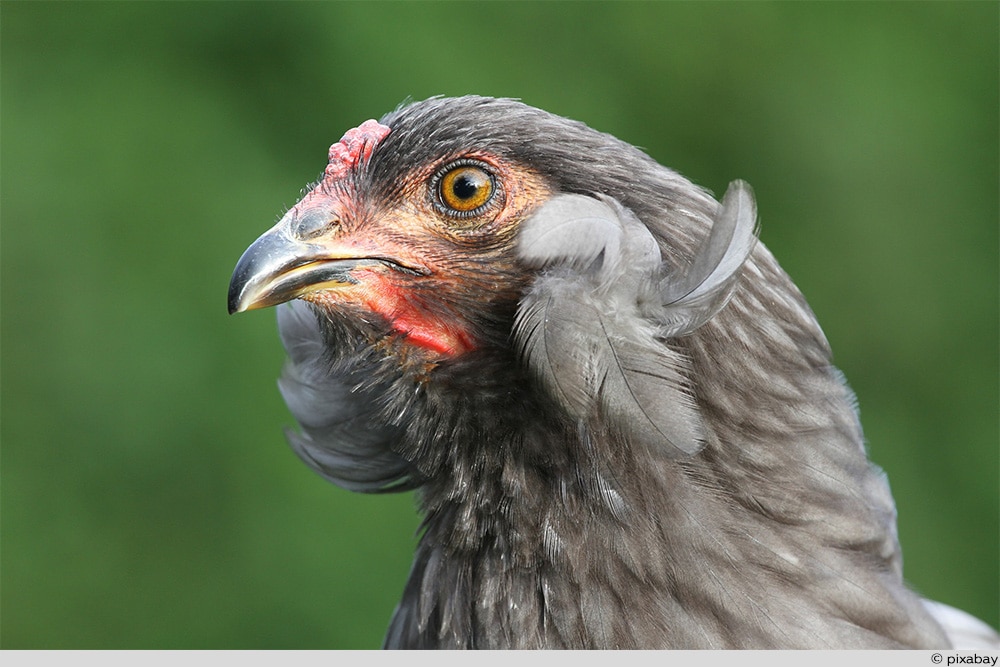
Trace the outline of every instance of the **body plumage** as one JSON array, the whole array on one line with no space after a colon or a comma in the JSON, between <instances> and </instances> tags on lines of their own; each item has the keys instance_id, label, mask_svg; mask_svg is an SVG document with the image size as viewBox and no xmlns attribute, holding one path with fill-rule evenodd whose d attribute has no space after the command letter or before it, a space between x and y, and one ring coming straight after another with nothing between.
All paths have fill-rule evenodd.
<instances>
[{"instance_id":1,"label":"body plumage","mask_svg":"<svg viewBox=\"0 0 1000 667\"><path fill-rule=\"evenodd\" d=\"M951 644L924 601L904 586L892 496L883 473L868 461L854 397L831 360L829 345L802 295L756 236L756 209L749 186L736 181L721 202L637 149L609 135L511 100L468 97L432 99L400 108L335 144L325 177L239 261L230 290L230 311L279 303L279 329L290 358L279 386L302 431L289 435L295 452L320 475L352 491L416 490L424 520L410 577L387 632L387 648L942 648Z\"/></svg>"}]
</instances>

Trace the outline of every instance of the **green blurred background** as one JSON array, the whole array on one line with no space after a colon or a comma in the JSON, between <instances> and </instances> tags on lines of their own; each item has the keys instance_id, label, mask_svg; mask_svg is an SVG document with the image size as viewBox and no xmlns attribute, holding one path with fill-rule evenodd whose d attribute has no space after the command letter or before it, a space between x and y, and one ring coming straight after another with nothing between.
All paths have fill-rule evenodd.
<instances>
[{"instance_id":1,"label":"green blurred background","mask_svg":"<svg viewBox=\"0 0 1000 667\"><path fill-rule=\"evenodd\" d=\"M297 460L282 440L290 420L274 384L283 359L272 310L228 317L224 306L228 279L238 256L323 169L327 147L347 129L410 98L469 93L514 97L618 135L719 194L732 178L746 178L757 189L763 238L809 298L859 399L872 457L887 471L896 496L907 577L919 591L998 624L998 9L997 3L795 4L626 4L4 3L0 9L2 81L2 523L1 639L3 648L377 648L407 573L418 521L411 496L361 497L329 486Z\"/></svg>"}]
</instances>

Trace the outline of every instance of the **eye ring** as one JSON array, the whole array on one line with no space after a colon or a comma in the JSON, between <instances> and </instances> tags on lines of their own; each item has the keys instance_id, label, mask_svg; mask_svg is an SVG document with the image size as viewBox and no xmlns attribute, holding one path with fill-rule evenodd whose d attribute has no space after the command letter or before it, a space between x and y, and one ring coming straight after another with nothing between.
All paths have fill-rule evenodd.
<instances>
[{"instance_id":1,"label":"eye ring","mask_svg":"<svg viewBox=\"0 0 1000 667\"><path fill-rule=\"evenodd\" d=\"M462 159L448 164L434 176L432 187L436 203L448 215L459 218L475 217L485 212L496 198L499 189L495 177L486 165L476 160Z\"/></svg>"}]
</instances>

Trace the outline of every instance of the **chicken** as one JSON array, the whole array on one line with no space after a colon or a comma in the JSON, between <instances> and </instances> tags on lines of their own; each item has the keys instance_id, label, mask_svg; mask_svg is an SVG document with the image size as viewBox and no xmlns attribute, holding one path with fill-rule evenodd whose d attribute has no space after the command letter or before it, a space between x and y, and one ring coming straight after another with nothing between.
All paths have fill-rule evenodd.
<instances>
[{"instance_id":1,"label":"chicken","mask_svg":"<svg viewBox=\"0 0 1000 667\"><path fill-rule=\"evenodd\" d=\"M317 473L343 488L365 493L415 489L424 520L411 572L385 639L386 648L943 648L962 631L989 646L999 645L991 628L951 608L922 600L904 585L894 506L884 474L867 459L853 394L832 362L829 346L804 298L756 236L756 209L750 186L737 180L720 201L621 140L513 100L469 97L426 99L362 124L332 146L324 175L280 221L248 248L236 266L227 296L230 313L277 305L280 336L289 356L279 387L302 431L288 435L294 451Z\"/></svg>"}]
</instances>

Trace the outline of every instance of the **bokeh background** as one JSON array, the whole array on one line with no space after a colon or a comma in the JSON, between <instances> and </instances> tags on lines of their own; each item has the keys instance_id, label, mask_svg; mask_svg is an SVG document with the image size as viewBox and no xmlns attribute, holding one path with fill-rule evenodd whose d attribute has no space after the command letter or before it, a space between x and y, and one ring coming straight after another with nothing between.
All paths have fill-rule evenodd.
<instances>
[{"instance_id":1,"label":"bokeh background","mask_svg":"<svg viewBox=\"0 0 1000 667\"><path fill-rule=\"evenodd\" d=\"M323 169L327 147L347 129L410 98L471 93L515 97L620 136L721 195L730 179L745 178L756 188L765 241L811 302L859 399L872 458L887 471L896 496L907 578L919 591L998 624L998 5L994 3L485 4L431 3L5 3L0 7L2 246L1 642L3 648L376 648L404 583L418 523L411 495L362 497L332 487L306 469L284 444L282 429L292 423L275 387L283 357L271 310L229 317L224 304L230 272L241 253Z\"/></svg>"}]
</instances>

